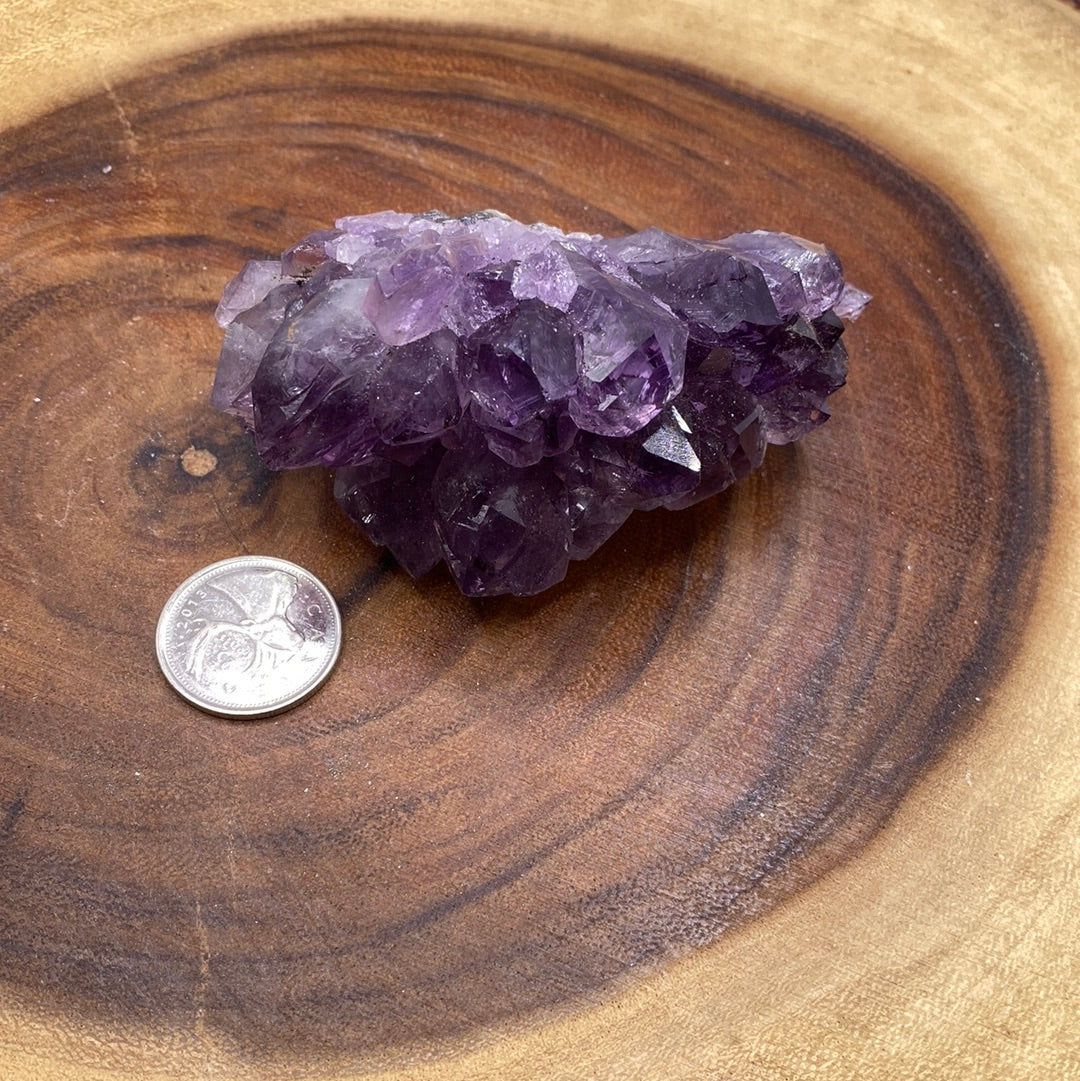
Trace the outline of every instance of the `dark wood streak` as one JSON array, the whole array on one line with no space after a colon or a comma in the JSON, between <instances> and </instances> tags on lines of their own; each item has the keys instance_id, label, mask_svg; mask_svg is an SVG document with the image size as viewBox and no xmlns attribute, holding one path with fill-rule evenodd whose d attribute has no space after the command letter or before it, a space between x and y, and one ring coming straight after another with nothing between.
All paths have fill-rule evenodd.
<instances>
[{"instance_id":1,"label":"dark wood streak","mask_svg":"<svg viewBox=\"0 0 1080 1081\"><path fill-rule=\"evenodd\" d=\"M117 138L114 105L100 95L0 136L2 307L0 430L7 518L0 526L3 612L13 613L0 730L0 790L9 797L0 827L0 978L67 1016L131 1017L160 1029L189 1024L194 998L220 1040L253 1057L426 1046L598 991L634 970L712 941L860 851L916 779L978 715L977 703L1004 673L1033 596L1052 497L1046 388L1030 331L997 270L957 209L894 162L828 124L651 58L453 31L358 27L250 40L161 64L117 90L138 145ZM761 472L723 497L685 512L640 515L556 590L525 601L466 602L441 572L413 584L330 508L327 484L311 471L271 478L235 425L207 408L217 333L209 317L222 285L246 258L275 250L338 215L406 204L462 211L493 203L518 216L611 233L652 223L695 236L779 226L832 243L876 301L849 334L854 366L831 423L797 448L774 448ZM347 648L335 679L295 712L260 725L231 725L188 710L153 672L152 635L159 606L182 577L241 546L302 561L331 584L345 611ZM210 449L219 466L197 479L178 469L187 445ZM54 763L13 801L30 763Z\"/></svg>"},{"instance_id":2,"label":"dark wood streak","mask_svg":"<svg viewBox=\"0 0 1080 1081\"><path fill-rule=\"evenodd\" d=\"M3 820L0 824L0 840L5 840L10 838L14 831L18 822L26 808L25 799L20 796L11 801L5 810Z\"/></svg>"}]
</instances>

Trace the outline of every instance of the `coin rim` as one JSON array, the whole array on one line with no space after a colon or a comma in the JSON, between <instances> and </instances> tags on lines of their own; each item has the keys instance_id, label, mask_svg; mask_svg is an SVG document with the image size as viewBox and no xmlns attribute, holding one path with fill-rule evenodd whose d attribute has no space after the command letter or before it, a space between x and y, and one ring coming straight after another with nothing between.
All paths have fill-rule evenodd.
<instances>
[{"instance_id":1,"label":"coin rim","mask_svg":"<svg viewBox=\"0 0 1080 1081\"><path fill-rule=\"evenodd\" d=\"M307 569L288 560L272 556L245 555L225 558L204 566L180 583L165 602L157 621L155 643L159 667L167 682L185 701L206 713L228 719L255 719L272 716L286 711L300 704L320 688L338 662L342 645L342 620L337 602L323 581ZM222 567L250 563L291 572L314 582L330 603L335 633L335 644L320 675L308 686L291 696L278 700L271 704L247 708L230 708L200 701L189 689L180 682L166 652L169 617L183 595L196 583Z\"/></svg>"}]
</instances>

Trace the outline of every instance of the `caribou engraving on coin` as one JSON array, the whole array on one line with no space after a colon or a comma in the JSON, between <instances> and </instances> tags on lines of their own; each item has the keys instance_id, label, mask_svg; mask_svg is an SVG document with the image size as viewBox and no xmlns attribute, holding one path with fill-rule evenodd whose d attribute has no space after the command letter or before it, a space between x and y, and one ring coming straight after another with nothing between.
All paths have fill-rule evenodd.
<instances>
[{"instance_id":1,"label":"caribou engraving on coin","mask_svg":"<svg viewBox=\"0 0 1080 1081\"><path fill-rule=\"evenodd\" d=\"M267 557L240 557L209 566L183 583L166 604L158 626L158 654L164 674L179 692L202 709L229 716L256 716L279 711L299 702L321 683L336 660L340 646L340 618L332 597L320 582L299 566Z\"/></svg>"}]
</instances>

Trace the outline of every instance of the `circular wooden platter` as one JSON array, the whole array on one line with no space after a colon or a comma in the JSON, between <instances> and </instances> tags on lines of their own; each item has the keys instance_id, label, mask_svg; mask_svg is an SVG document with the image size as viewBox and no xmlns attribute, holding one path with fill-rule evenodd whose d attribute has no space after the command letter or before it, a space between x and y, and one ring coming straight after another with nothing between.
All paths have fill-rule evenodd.
<instances>
[{"instance_id":1,"label":"circular wooden platter","mask_svg":"<svg viewBox=\"0 0 1080 1081\"><path fill-rule=\"evenodd\" d=\"M3 299L0 553L0 1065L6 1078L827 1078L1080 1076L1075 1024L1077 776L1074 544L1080 387L1067 349L1079 331L1075 117L1080 18L1062 3L885 5L688 3L574 11L552 1L490 14L483 5L336 4L317 27L289 8L119 7L68 23L50 0L32 31L21 24L0 60L14 90L0 115L0 295ZM355 534L317 471L268 474L238 427L208 408L219 334L210 316L224 282L242 265L352 211L486 208L567 227L615 234L652 224L697 237L776 227L830 243L874 302L847 334L853 370L830 423L797 447L773 448L762 471L721 498L683 512L639 515L562 585L537 598L466 601L440 573L415 583ZM201 715L174 695L154 667L153 624L174 585L204 564L247 550L300 561L330 584L346 617L344 658L324 690L286 716L240 725Z\"/></svg>"}]
</instances>

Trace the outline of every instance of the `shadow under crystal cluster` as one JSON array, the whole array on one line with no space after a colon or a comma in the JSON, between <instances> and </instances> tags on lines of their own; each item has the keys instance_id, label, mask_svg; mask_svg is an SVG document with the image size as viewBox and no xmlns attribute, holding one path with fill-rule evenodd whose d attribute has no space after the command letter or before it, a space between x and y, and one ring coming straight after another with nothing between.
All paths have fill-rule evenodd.
<instances>
[{"instance_id":1,"label":"shadow under crystal cluster","mask_svg":"<svg viewBox=\"0 0 1080 1081\"><path fill-rule=\"evenodd\" d=\"M783 233L749 232L710 242L683 239L654 228L615 240L523 223L489 210L459 218L386 212L340 219L334 229L313 233L272 261L250 261L226 289L216 315L226 332L211 401L246 422L268 467L331 466L336 499L374 543L387 546L405 570L418 577L444 559L464 594L536 594L564 578L569 560L590 556L636 509L682 508L720 491L761 464L766 444L791 442L827 419L826 398L845 382L842 318L857 316L868 297L845 283L837 256L816 244Z\"/></svg>"}]
</instances>

